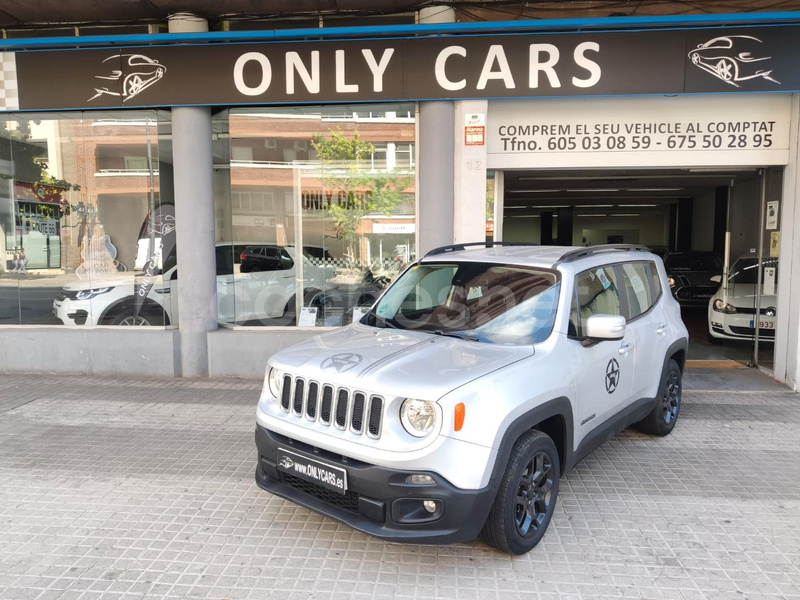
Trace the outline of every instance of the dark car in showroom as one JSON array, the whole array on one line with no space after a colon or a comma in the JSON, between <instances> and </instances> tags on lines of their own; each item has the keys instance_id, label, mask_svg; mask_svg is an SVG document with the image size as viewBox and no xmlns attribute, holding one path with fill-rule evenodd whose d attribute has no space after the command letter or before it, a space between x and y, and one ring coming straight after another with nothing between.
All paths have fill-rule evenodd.
<instances>
[{"instance_id":1,"label":"dark car in showroom","mask_svg":"<svg viewBox=\"0 0 800 600\"><path fill-rule=\"evenodd\" d=\"M285 248L277 245L261 245L259 246L250 246L246 248L241 252L240 257L241 263L240 272L244 273L292 269L294 262Z\"/></svg>"},{"instance_id":2,"label":"dark car in showroom","mask_svg":"<svg viewBox=\"0 0 800 600\"><path fill-rule=\"evenodd\" d=\"M718 281L711 281L714 277L721 276L723 269L723 260L719 255L713 252L701 251L670 251L664 258L665 266L671 291L674 297L682 306L691 307L705 307L719 287Z\"/></svg>"}]
</instances>

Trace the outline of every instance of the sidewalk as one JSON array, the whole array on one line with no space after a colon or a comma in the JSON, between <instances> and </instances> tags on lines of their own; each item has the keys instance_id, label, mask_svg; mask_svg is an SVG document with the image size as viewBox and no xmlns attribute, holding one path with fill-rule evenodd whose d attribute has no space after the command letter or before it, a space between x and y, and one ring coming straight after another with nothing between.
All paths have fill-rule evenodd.
<instances>
[{"instance_id":1,"label":"sidewalk","mask_svg":"<svg viewBox=\"0 0 800 600\"><path fill-rule=\"evenodd\" d=\"M363 599L448 598L466 600L625 598L670 599L800 599L800 396L780 386L769 391L686 391L679 422L672 435L661 440L628 430L594 453L563 480L555 517L542 543L526 556L511 558L478 542L441 547L392 544L373 539L266 493L255 486L254 410L261 383L232 380L139 380L31 375L0 377L0 600L157 599ZM695 389L705 380L695 376Z\"/></svg>"}]
</instances>

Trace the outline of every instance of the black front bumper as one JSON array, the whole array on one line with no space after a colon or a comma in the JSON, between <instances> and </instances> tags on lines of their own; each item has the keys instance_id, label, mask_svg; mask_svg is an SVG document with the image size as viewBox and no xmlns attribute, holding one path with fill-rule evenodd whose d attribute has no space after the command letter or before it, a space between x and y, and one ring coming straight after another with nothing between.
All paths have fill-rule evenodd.
<instances>
[{"instance_id":1,"label":"black front bumper","mask_svg":"<svg viewBox=\"0 0 800 600\"><path fill-rule=\"evenodd\" d=\"M405 471L390 469L358 461L313 447L257 426L255 436L259 457L255 477L256 483L263 489L368 534L388 541L433 544L445 544L472 540L480 533L497 491L494 485L478 490L463 490L455 487L438 474L427 470ZM285 473L276 467L278 446L347 470L348 491L343 495ZM424 473L433 477L437 483L428 485L406 484L406 478L413 473ZM431 515L420 508L424 499L438 500L442 509Z\"/></svg>"}]
</instances>

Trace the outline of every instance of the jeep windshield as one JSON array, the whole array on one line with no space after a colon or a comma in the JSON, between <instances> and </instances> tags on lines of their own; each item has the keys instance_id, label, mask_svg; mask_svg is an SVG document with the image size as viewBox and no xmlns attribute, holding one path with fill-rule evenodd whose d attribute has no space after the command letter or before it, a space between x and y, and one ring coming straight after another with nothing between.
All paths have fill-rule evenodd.
<instances>
[{"instance_id":1,"label":"jeep windshield","mask_svg":"<svg viewBox=\"0 0 800 600\"><path fill-rule=\"evenodd\" d=\"M423 331L441 335L447 335L480 342L508 344L533 344L541 342L549 336L553 328L560 287L560 278L556 271L512 265L477 263L423 263L412 266L397 279L362 321L370 326Z\"/></svg>"}]
</instances>

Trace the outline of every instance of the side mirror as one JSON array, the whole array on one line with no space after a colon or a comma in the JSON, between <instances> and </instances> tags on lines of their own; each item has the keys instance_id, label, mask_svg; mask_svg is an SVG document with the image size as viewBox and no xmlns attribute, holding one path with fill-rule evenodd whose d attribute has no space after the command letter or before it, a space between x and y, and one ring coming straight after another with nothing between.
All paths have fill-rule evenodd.
<instances>
[{"instance_id":1,"label":"side mirror","mask_svg":"<svg viewBox=\"0 0 800 600\"><path fill-rule=\"evenodd\" d=\"M626 321L623 316L615 315L604 315L592 315L587 319L585 331L587 338L593 341L616 340L624 339L626 325Z\"/></svg>"},{"instance_id":2,"label":"side mirror","mask_svg":"<svg viewBox=\"0 0 800 600\"><path fill-rule=\"evenodd\" d=\"M715 275L710 278L710 281L718 284L722 282L722 276L720 275Z\"/></svg>"}]
</instances>

